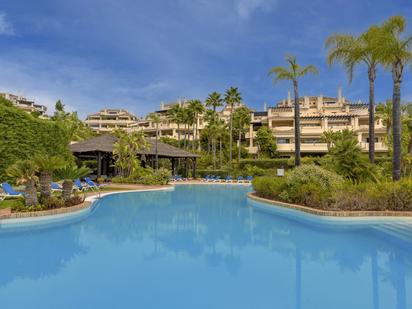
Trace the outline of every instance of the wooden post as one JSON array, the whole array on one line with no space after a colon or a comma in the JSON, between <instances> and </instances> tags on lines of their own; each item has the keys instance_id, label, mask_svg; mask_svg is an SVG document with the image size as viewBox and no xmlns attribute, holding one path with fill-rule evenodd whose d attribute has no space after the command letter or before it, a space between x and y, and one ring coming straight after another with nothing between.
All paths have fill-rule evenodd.
<instances>
[{"instance_id":1,"label":"wooden post","mask_svg":"<svg viewBox=\"0 0 412 309\"><path fill-rule=\"evenodd\" d=\"M172 177L173 176L176 174L175 171L175 158L171 158L172 173Z\"/></svg>"},{"instance_id":2,"label":"wooden post","mask_svg":"<svg viewBox=\"0 0 412 309\"><path fill-rule=\"evenodd\" d=\"M193 167L192 178L195 179L196 177L196 170L197 162L197 158L195 158L197 157L193 158Z\"/></svg>"},{"instance_id":3,"label":"wooden post","mask_svg":"<svg viewBox=\"0 0 412 309\"><path fill-rule=\"evenodd\" d=\"M100 150L97 154L97 178L100 178L101 177L101 173L102 165L101 167L102 163L101 165L102 161L101 154Z\"/></svg>"},{"instance_id":4,"label":"wooden post","mask_svg":"<svg viewBox=\"0 0 412 309\"><path fill-rule=\"evenodd\" d=\"M185 158L185 173L184 177L187 178L188 176L188 160L189 159Z\"/></svg>"}]
</instances>

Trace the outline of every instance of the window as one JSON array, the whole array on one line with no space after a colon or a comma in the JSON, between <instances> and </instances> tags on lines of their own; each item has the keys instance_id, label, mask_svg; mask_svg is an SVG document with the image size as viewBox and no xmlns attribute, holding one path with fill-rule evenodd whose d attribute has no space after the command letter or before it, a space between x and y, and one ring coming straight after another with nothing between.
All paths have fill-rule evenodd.
<instances>
[{"instance_id":1,"label":"window","mask_svg":"<svg viewBox=\"0 0 412 309\"><path fill-rule=\"evenodd\" d=\"M375 143L378 143L378 138L375 137ZM365 139L367 140L367 143L369 143L369 138Z\"/></svg>"},{"instance_id":2,"label":"window","mask_svg":"<svg viewBox=\"0 0 412 309\"><path fill-rule=\"evenodd\" d=\"M277 138L277 144L290 144L290 139L288 138Z\"/></svg>"}]
</instances>

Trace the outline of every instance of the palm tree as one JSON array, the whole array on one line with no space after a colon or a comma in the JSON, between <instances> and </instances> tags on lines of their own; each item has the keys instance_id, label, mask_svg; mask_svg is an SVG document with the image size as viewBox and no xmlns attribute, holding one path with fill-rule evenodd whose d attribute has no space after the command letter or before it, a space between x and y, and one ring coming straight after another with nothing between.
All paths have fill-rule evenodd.
<instances>
[{"instance_id":1,"label":"palm tree","mask_svg":"<svg viewBox=\"0 0 412 309\"><path fill-rule=\"evenodd\" d=\"M185 133L184 148L185 148L189 147L189 134L190 126L194 124L194 116L192 111L187 107L186 106L183 110L183 122L185 126Z\"/></svg>"},{"instance_id":2,"label":"palm tree","mask_svg":"<svg viewBox=\"0 0 412 309\"><path fill-rule=\"evenodd\" d=\"M80 167L80 168L75 165L68 165L64 167L56 170L55 170L54 174L56 179L63 180L62 188L63 186L62 197L63 201L65 202L69 200L71 196L73 189L73 180L76 179L87 176L88 175L92 172L92 170L86 167Z\"/></svg>"},{"instance_id":3,"label":"palm tree","mask_svg":"<svg viewBox=\"0 0 412 309\"><path fill-rule=\"evenodd\" d=\"M159 130L159 125L161 121L161 120L158 114L156 113L152 113L149 115L149 119L155 124L156 131L155 142L155 169L158 169L158 148Z\"/></svg>"},{"instance_id":4,"label":"palm tree","mask_svg":"<svg viewBox=\"0 0 412 309\"><path fill-rule=\"evenodd\" d=\"M214 112L216 113L217 106L218 107L219 107L223 105L223 101L221 97L221 94L217 92L213 92L206 98L205 103L205 105L208 107L212 106Z\"/></svg>"},{"instance_id":5,"label":"palm tree","mask_svg":"<svg viewBox=\"0 0 412 309\"><path fill-rule=\"evenodd\" d=\"M51 156L47 154L43 153L37 153L34 158L34 162L37 166L39 170L39 178L41 197L43 199L51 196L51 186L53 171L66 165L65 161L62 157L58 156Z\"/></svg>"},{"instance_id":6,"label":"palm tree","mask_svg":"<svg viewBox=\"0 0 412 309\"><path fill-rule=\"evenodd\" d=\"M330 150L336 138L336 132L335 132L331 130L327 130L329 131L324 131L322 135L321 140L327 144L328 153Z\"/></svg>"},{"instance_id":7,"label":"palm tree","mask_svg":"<svg viewBox=\"0 0 412 309\"><path fill-rule=\"evenodd\" d=\"M374 164L375 152L375 104L374 87L376 76L377 67L380 62L379 55L376 48L376 38L379 34L379 28L375 26L371 26L368 30L357 37L351 35L337 34L330 36L326 41L326 47L329 48L328 57L328 62L330 66L336 61L342 62L348 73L350 82L352 81L354 69L358 64L362 63L366 65L368 74L369 84L369 161Z\"/></svg>"},{"instance_id":8,"label":"palm tree","mask_svg":"<svg viewBox=\"0 0 412 309\"><path fill-rule=\"evenodd\" d=\"M193 115L193 141L192 148L194 151L196 144L195 146L195 141L197 141L197 133L198 129L199 115L203 113L204 111L204 107L201 101L197 99L195 99L189 101L189 105L188 107Z\"/></svg>"},{"instance_id":9,"label":"palm tree","mask_svg":"<svg viewBox=\"0 0 412 309\"><path fill-rule=\"evenodd\" d=\"M237 109L236 110L233 116L236 129L238 130L238 161L240 161L241 155L241 141L242 135L244 132L244 128L250 124L251 119L250 110L246 107L241 107Z\"/></svg>"},{"instance_id":10,"label":"palm tree","mask_svg":"<svg viewBox=\"0 0 412 309\"><path fill-rule=\"evenodd\" d=\"M219 120L215 122L215 135L217 140L218 138L219 142L219 168L222 168L223 164L223 143L227 138L227 125L223 120Z\"/></svg>"},{"instance_id":11,"label":"palm tree","mask_svg":"<svg viewBox=\"0 0 412 309\"><path fill-rule=\"evenodd\" d=\"M229 145L229 163L231 164L232 160L232 156L233 130L233 111L235 104L237 104L241 103L242 99L237 87L231 87L225 91L224 100L227 106L229 106L230 110L230 119L229 124L230 128Z\"/></svg>"},{"instance_id":12,"label":"palm tree","mask_svg":"<svg viewBox=\"0 0 412 309\"><path fill-rule=\"evenodd\" d=\"M298 79L310 73L317 75L318 71L315 66L309 65L305 67L301 67L297 62L295 56L287 56L285 60L289 63L288 67L284 67L280 66L274 67L269 71L269 75L274 75L273 81L275 83L281 80L288 80L292 82L294 89L294 120L295 142L295 166L300 166L301 161L300 148L300 108L299 104L298 83Z\"/></svg>"},{"instance_id":13,"label":"palm tree","mask_svg":"<svg viewBox=\"0 0 412 309\"><path fill-rule=\"evenodd\" d=\"M38 204L38 200L36 186L36 182L38 179L37 175L38 169L37 165L31 160L19 160L8 168L6 171L7 175L15 179L17 184L21 184L25 186L25 206L35 206Z\"/></svg>"},{"instance_id":14,"label":"palm tree","mask_svg":"<svg viewBox=\"0 0 412 309\"><path fill-rule=\"evenodd\" d=\"M401 36L405 29L406 25L405 17L399 16L395 16L388 19L382 26L380 31L381 35L376 40L376 50L381 58L385 66L391 69L393 81L393 97L392 101L393 107L392 131L393 139L393 164L392 177L395 182L401 178L401 158L402 154L401 131L401 97L400 88L403 74L403 70L406 65L412 61L412 35L409 35L404 38Z\"/></svg>"},{"instance_id":15,"label":"palm tree","mask_svg":"<svg viewBox=\"0 0 412 309\"><path fill-rule=\"evenodd\" d=\"M176 123L177 127L178 139L178 146L180 149L180 136L181 138L180 126L183 122L183 114L182 107L179 105L175 105L170 109L168 113L169 113L170 120L175 123Z\"/></svg>"}]
</instances>

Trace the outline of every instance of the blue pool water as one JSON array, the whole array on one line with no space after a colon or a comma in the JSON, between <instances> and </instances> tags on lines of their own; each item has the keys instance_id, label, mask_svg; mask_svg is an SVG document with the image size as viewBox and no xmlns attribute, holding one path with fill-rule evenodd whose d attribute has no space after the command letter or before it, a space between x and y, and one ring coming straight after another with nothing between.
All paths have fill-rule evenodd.
<instances>
[{"instance_id":1,"label":"blue pool water","mask_svg":"<svg viewBox=\"0 0 412 309\"><path fill-rule=\"evenodd\" d=\"M273 213L251 206L246 199L247 186L178 186L174 191L130 193L107 196L100 201L91 215L78 222L40 229L0 230L0 308L70 308L215 309L253 309L280 308L325 309L412 308L412 245L408 240L409 227L406 223L399 228L394 224L325 224L286 213Z\"/></svg>"}]
</instances>

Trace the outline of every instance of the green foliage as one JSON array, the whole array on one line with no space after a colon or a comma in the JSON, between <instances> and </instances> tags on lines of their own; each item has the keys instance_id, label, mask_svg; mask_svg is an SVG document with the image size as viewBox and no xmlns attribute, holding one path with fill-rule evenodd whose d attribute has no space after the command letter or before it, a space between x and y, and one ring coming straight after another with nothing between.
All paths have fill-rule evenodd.
<instances>
[{"instance_id":1,"label":"green foliage","mask_svg":"<svg viewBox=\"0 0 412 309\"><path fill-rule=\"evenodd\" d=\"M277 159L242 159L238 164L238 168L240 169L244 169L246 165L250 165L265 169L280 168L288 168L293 166L294 162L295 161L285 158L279 158Z\"/></svg>"},{"instance_id":2,"label":"green foliage","mask_svg":"<svg viewBox=\"0 0 412 309\"><path fill-rule=\"evenodd\" d=\"M0 151L1 155L0 166L0 177L4 180L11 180L5 173L5 169L20 159L32 158L37 153L46 153L52 156L57 155L61 156L66 160L71 160L72 155L68 147L69 143L69 137L63 129L53 121L35 118L31 115L15 107L7 100L0 98Z\"/></svg>"},{"instance_id":3,"label":"green foliage","mask_svg":"<svg viewBox=\"0 0 412 309\"><path fill-rule=\"evenodd\" d=\"M6 173L6 174L14 180L15 180L16 184L20 184L25 185L30 181L34 182L38 180L37 174L38 170L38 167L33 161L29 160L18 160L12 165L7 168Z\"/></svg>"},{"instance_id":4,"label":"green foliage","mask_svg":"<svg viewBox=\"0 0 412 309\"><path fill-rule=\"evenodd\" d=\"M149 167L145 168L139 167L133 174L128 177L113 177L112 180L113 183L131 183L149 185L164 185L168 184L171 176L170 170L164 168L160 168L156 170Z\"/></svg>"},{"instance_id":5,"label":"green foliage","mask_svg":"<svg viewBox=\"0 0 412 309\"><path fill-rule=\"evenodd\" d=\"M334 197L334 203L333 208L343 210L378 210L383 211L387 210L408 211L412 210L412 178L404 178L397 182L368 183L352 184L346 184L337 190Z\"/></svg>"},{"instance_id":6,"label":"green foliage","mask_svg":"<svg viewBox=\"0 0 412 309\"><path fill-rule=\"evenodd\" d=\"M51 156L45 153L38 153L34 156L33 160L34 162L37 166L39 170L40 171L51 172L66 165L68 163L60 156Z\"/></svg>"},{"instance_id":7,"label":"green foliage","mask_svg":"<svg viewBox=\"0 0 412 309\"><path fill-rule=\"evenodd\" d=\"M179 141L173 138L169 137L162 136L164 137L160 137L159 141L163 143L171 145L175 147L179 147Z\"/></svg>"},{"instance_id":8,"label":"green foliage","mask_svg":"<svg viewBox=\"0 0 412 309\"><path fill-rule=\"evenodd\" d=\"M277 147L276 140L272 132L268 127L264 126L261 126L256 133L256 142L258 146L259 155L263 157L274 158L277 156Z\"/></svg>"},{"instance_id":9,"label":"green foliage","mask_svg":"<svg viewBox=\"0 0 412 309\"><path fill-rule=\"evenodd\" d=\"M323 208L329 206L333 198L334 189L343 183L343 178L318 166L312 165L303 165L292 170L284 177L268 177L258 178L253 181L253 186L258 195L270 198L279 199L288 202L301 204L317 208Z\"/></svg>"},{"instance_id":10,"label":"green foliage","mask_svg":"<svg viewBox=\"0 0 412 309\"><path fill-rule=\"evenodd\" d=\"M116 132L119 139L114 146L113 157L115 160L115 166L119 168L120 176L125 177L129 177L138 170L141 164L140 160L137 157L139 151L143 149L147 149L148 145L146 140L142 131L135 131L131 133L128 133L121 131Z\"/></svg>"},{"instance_id":11,"label":"green foliage","mask_svg":"<svg viewBox=\"0 0 412 309\"><path fill-rule=\"evenodd\" d=\"M267 176L263 177L258 177L253 179L252 181L252 185L256 193L260 196L265 198L274 199L279 199L279 195L282 193L286 186L286 182L284 177L270 177Z\"/></svg>"},{"instance_id":12,"label":"green foliage","mask_svg":"<svg viewBox=\"0 0 412 309\"><path fill-rule=\"evenodd\" d=\"M357 140L351 133L342 131L337 136L333 142L334 146L330 150L330 155L333 169L340 175L356 183L369 180L378 181L377 172L375 166L369 163L367 159L363 156Z\"/></svg>"},{"instance_id":13,"label":"green foliage","mask_svg":"<svg viewBox=\"0 0 412 309\"><path fill-rule=\"evenodd\" d=\"M64 108L65 105L59 100L55 103L55 111L54 115L51 119L66 133L70 141L80 141L88 139L96 135L95 133L81 121L78 117L77 112L67 113Z\"/></svg>"},{"instance_id":14,"label":"green foliage","mask_svg":"<svg viewBox=\"0 0 412 309\"><path fill-rule=\"evenodd\" d=\"M71 181L75 179L84 177L88 175L92 172L92 170L84 166L80 167L78 167L75 165L68 165L66 166L58 169L54 171L54 178L57 180L64 180Z\"/></svg>"}]
</instances>

